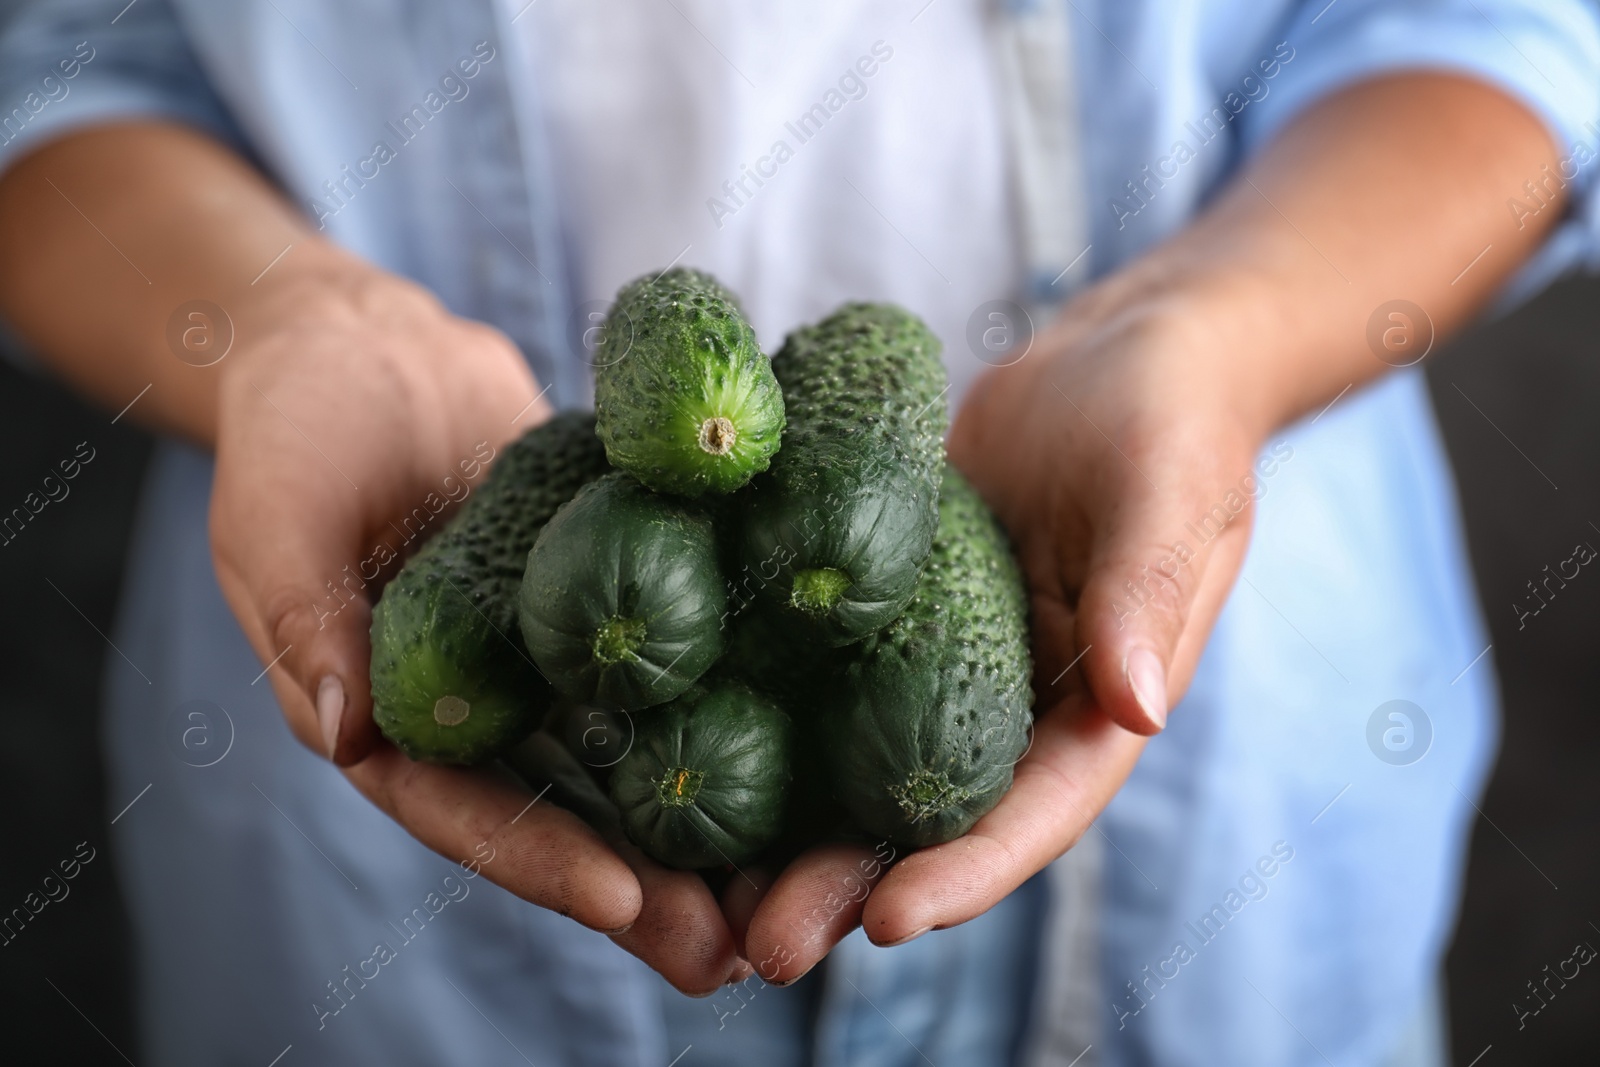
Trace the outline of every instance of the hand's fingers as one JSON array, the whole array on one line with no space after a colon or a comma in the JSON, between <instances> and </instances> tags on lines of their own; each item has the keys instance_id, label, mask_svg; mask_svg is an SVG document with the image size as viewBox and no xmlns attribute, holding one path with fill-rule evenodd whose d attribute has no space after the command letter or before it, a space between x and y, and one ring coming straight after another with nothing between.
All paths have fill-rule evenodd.
<instances>
[{"instance_id":1,"label":"hand's fingers","mask_svg":"<svg viewBox=\"0 0 1600 1067\"><path fill-rule=\"evenodd\" d=\"M646 858L638 849L624 843L618 849L634 871L644 896L638 918L631 928L612 937L617 944L649 964L679 991L692 996L707 996L731 980L742 969L732 935L709 887L697 873L670 870Z\"/></svg>"},{"instance_id":2,"label":"hand's fingers","mask_svg":"<svg viewBox=\"0 0 1600 1067\"><path fill-rule=\"evenodd\" d=\"M449 514L438 510L440 479L457 476L461 461L440 428L408 419L406 397L427 389L426 383L402 387L392 374L373 373L360 430L352 429L340 390L298 390L282 381L235 381L229 403L231 432L219 436L211 525L213 553L225 594L264 665L270 663L273 685L293 730L303 743L346 767L362 759L380 739L371 715L369 672L371 612L382 570L406 536L400 527L423 506L436 519L432 534ZM488 326L458 321L442 334L424 323L412 341L443 346L461 359L455 380L473 385L471 397L438 397L436 406L474 412L524 399L514 422L481 419L484 444L498 444L548 417L550 407L510 342ZM374 439L392 443L376 460L370 450Z\"/></svg>"},{"instance_id":3,"label":"hand's fingers","mask_svg":"<svg viewBox=\"0 0 1600 1067\"><path fill-rule=\"evenodd\" d=\"M856 844L832 843L812 848L795 859L761 900L745 937L745 956L762 980L783 986L803 976L859 924L863 904L885 869L884 853Z\"/></svg>"},{"instance_id":4,"label":"hand's fingers","mask_svg":"<svg viewBox=\"0 0 1600 1067\"><path fill-rule=\"evenodd\" d=\"M219 476L210 518L213 555L223 591L269 675L295 736L314 750L346 766L368 755L379 738L371 716L369 672L372 570L361 574L362 560L373 552L362 547L364 501L285 423L282 433L263 431L260 447L281 447L290 455L308 452L308 467L298 470L289 464L251 464L249 486L241 486L225 438L218 451Z\"/></svg>"},{"instance_id":5,"label":"hand's fingers","mask_svg":"<svg viewBox=\"0 0 1600 1067\"><path fill-rule=\"evenodd\" d=\"M465 769L413 762L385 743L366 759L344 772L365 795L426 845L450 859L471 864L485 877L520 897L612 936L614 941L649 964L683 992L702 996L724 984L739 968L732 937L708 888L696 874L666 870L623 841L615 848L575 816L488 769Z\"/></svg>"},{"instance_id":6,"label":"hand's fingers","mask_svg":"<svg viewBox=\"0 0 1600 1067\"><path fill-rule=\"evenodd\" d=\"M958 925L982 914L1078 841L1127 777L1146 741L1129 733L1090 705L1075 709L1057 707L1039 718L1031 752L1016 768L1014 785L997 806L960 839L910 854L895 865L868 897L861 923L871 941L882 946L900 943L928 931Z\"/></svg>"},{"instance_id":7,"label":"hand's fingers","mask_svg":"<svg viewBox=\"0 0 1600 1067\"><path fill-rule=\"evenodd\" d=\"M1082 667L1096 702L1117 724L1140 734L1153 734L1164 728L1171 703L1185 690L1203 642L1185 636L1207 634L1249 543L1250 499L1234 489L1224 493L1219 513L1226 523L1207 510L1205 492L1187 483L1179 464L1150 474L1171 484L1155 489L1138 477L1126 482L1119 500L1094 530L1083 589L1073 614L1074 648L1083 652Z\"/></svg>"},{"instance_id":8,"label":"hand's fingers","mask_svg":"<svg viewBox=\"0 0 1600 1067\"><path fill-rule=\"evenodd\" d=\"M626 927L639 917L642 904L641 884L625 862L589 827L572 814L543 801L492 771L456 768L411 761L392 746L380 745L369 757L344 772L362 793L425 845L455 862L476 863L486 878L530 902L568 916L588 927L609 933Z\"/></svg>"},{"instance_id":9,"label":"hand's fingers","mask_svg":"<svg viewBox=\"0 0 1600 1067\"><path fill-rule=\"evenodd\" d=\"M747 867L730 879L721 896L721 907L738 951L743 955L749 926L760 904L773 885L774 877L762 868Z\"/></svg>"},{"instance_id":10,"label":"hand's fingers","mask_svg":"<svg viewBox=\"0 0 1600 1067\"><path fill-rule=\"evenodd\" d=\"M264 666L280 705L295 735L314 751L346 767L366 757L380 740L371 712L369 677L371 606L365 591L350 592L348 601L322 589L320 598L304 576L325 572L341 577L344 564L314 540L290 534L278 539L277 547L257 560L279 577L262 582L244 577L219 546L215 554L219 583ZM354 551L345 558L360 559Z\"/></svg>"}]
</instances>

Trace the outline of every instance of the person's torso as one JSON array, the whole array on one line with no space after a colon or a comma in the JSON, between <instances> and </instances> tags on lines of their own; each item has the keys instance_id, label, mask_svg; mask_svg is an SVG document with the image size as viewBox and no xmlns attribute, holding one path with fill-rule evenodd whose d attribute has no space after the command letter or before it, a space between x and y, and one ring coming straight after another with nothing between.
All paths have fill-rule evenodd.
<instances>
[{"instance_id":1,"label":"person's torso","mask_svg":"<svg viewBox=\"0 0 1600 1067\"><path fill-rule=\"evenodd\" d=\"M260 162L336 241L438 291L449 307L507 329L566 406L583 403L586 369L566 321L633 275L679 260L715 271L742 293L766 345L845 298L894 298L931 319L962 381L967 318L982 301L1020 296L1014 211L981 9L969 2L906 3L865 14L824 5L807 20L785 4L750 13L676 0L614 29L556 0L339 8L298 0L224 4L171 0L200 61ZM1204 913L1255 854L1277 841L1279 820L1301 820L1297 859L1215 946L1189 972L1119 1030L1115 1013L1105 1022L1114 1063L1181 1048L1214 1062L1268 1062L1247 1031L1267 1013L1214 977L1256 974L1261 992L1332 1055L1370 1046L1390 1021L1381 1004L1413 995L1449 918L1449 869L1395 876L1408 841L1453 838L1488 751L1483 665L1452 688L1449 676L1480 650L1445 465L1415 379L1349 395L1322 423L1293 430L1294 459L1271 486L1245 572L1256 587L1236 590L1190 699L1102 823L1110 837L1105 988L1115 991L1166 957L1185 922ZM1275 34L1289 5L1214 1L1173 6L1105 1L1072 4L1072 76L1080 102L1093 272L1102 275L1179 228L1236 162L1244 128L1295 70ZM165 517L148 513L136 567L181 568L188 581L130 603L128 618L147 628L159 616L190 664L214 646L243 649L202 557L174 559ZM1362 766L1364 703L1394 697L1428 700L1440 731L1424 789L1408 793L1404 769ZM1387 937L1344 938L1326 957L1251 970L1279 945L1322 944L1319 931L1369 921L1386 910L1416 918ZM1349 766L1361 781L1313 826L1325 780ZM193 458L166 462L188 492L204 496L209 475ZM113 753L117 781L136 790L150 781L124 752ZM493 54L470 80L451 72L483 42ZM1270 701L1290 690L1304 733L1289 729ZM344 831L295 806L296 821L333 841ZM864 55L876 60L860 91L840 81ZM1323 656L1354 678L1354 690L1324 671ZM170 512L203 527L203 507ZM1339 880L1289 882L1314 868ZM584 131L585 115L622 130ZM283 951L280 930L259 947Z\"/></svg>"},{"instance_id":2,"label":"person's torso","mask_svg":"<svg viewBox=\"0 0 1600 1067\"><path fill-rule=\"evenodd\" d=\"M544 0L519 21L538 68L578 300L605 302L630 278L677 263L709 270L737 293L770 352L791 329L850 299L890 299L922 315L944 341L955 397L983 366L965 345L966 320L979 304L1014 294L1018 271L1007 151L988 34L989 6L977 0L946 0L912 25L899 7L833 0L752 5L722 0Z\"/></svg>"}]
</instances>

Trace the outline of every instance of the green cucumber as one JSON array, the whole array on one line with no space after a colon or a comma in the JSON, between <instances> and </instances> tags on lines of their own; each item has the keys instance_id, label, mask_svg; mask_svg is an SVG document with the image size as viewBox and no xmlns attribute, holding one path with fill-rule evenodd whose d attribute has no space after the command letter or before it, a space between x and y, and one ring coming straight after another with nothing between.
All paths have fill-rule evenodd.
<instances>
[{"instance_id":1,"label":"green cucumber","mask_svg":"<svg viewBox=\"0 0 1600 1067\"><path fill-rule=\"evenodd\" d=\"M782 451L741 497L742 512L733 585L777 617L780 630L812 643L837 646L856 641L892 622L910 600L938 524L938 493L947 415L943 396L947 388L938 339L912 314L891 305L848 304L820 323L794 331L771 363L786 396L788 423Z\"/></svg>"},{"instance_id":2,"label":"green cucumber","mask_svg":"<svg viewBox=\"0 0 1600 1067\"><path fill-rule=\"evenodd\" d=\"M573 758L603 778L631 748L634 740L633 716L629 713L558 700L540 729L561 740Z\"/></svg>"},{"instance_id":3,"label":"green cucumber","mask_svg":"<svg viewBox=\"0 0 1600 1067\"><path fill-rule=\"evenodd\" d=\"M410 559L385 589L373 613L371 670L373 716L385 736L413 759L450 763L475 763L490 760L537 726L553 695L520 645L516 626L517 594L527 553L547 520L584 484L607 471L603 448L595 435L592 415L568 412L557 415L503 450L484 482L447 526Z\"/></svg>"},{"instance_id":4,"label":"green cucumber","mask_svg":"<svg viewBox=\"0 0 1600 1067\"><path fill-rule=\"evenodd\" d=\"M688 869L744 864L783 833L794 733L789 718L777 705L729 678L718 676L707 686L698 686L672 702L637 717L637 734L632 749L618 764L610 779L610 794L619 809L628 838L656 860L675 868Z\"/></svg>"},{"instance_id":5,"label":"green cucumber","mask_svg":"<svg viewBox=\"0 0 1600 1067\"><path fill-rule=\"evenodd\" d=\"M952 467L944 475L938 535L913 599L897 620L853 650L854 660L836 678L825 727L834 793L863 830L901 846L915 848L944 842L962 835L1010 789L1013 767L1027 749L1032 699L1025 587L1003 530L973 489Z\"/></svg>"},{"instance_id":6,"label":"green cucumber","mask_svg":"<svg viewBox=\"0 0 1600 1067\"><path fill-rule=\"evenodd\" d=\"M639 278L622 289L609 312L598 351L595 389L598 431L613 465L658 491L690 496L733 492L766 467L779 446L785 423L785 402L773 372L734 296L707 274L677 267L654 277Z\"/></svg>"},{"instance_id":7,"label":"green cucumber","mask_svg":"<svg viewBox=\"0 0 1600 1067\"><path fill-rule=\"evenodd\" d=\"M727 651L716 669L731 672L755 689L795 712L798 720L807 721L814 717L806 713L818 700L823 682L843 670L849 662L853 648L827 648L794 641L780 630L777 620L763 611L753 610L729 615Z\"/></svg>"},{"instance_id":8,"label":"green cucumber","mask_svg":"<svg viewBox=\"0 0 1600 1067\"><path fill-rule=\"evenodd\" d=\"M661 703L680 695L721 655L725 642L722 619L726 606L726 591L710 517L696 505L654 493L623 472L614 472L585 487L550 520L528 554L519 599L520 628L526 647L541 671L564 697L629 712Z\"/></svg>"}]
</instances>

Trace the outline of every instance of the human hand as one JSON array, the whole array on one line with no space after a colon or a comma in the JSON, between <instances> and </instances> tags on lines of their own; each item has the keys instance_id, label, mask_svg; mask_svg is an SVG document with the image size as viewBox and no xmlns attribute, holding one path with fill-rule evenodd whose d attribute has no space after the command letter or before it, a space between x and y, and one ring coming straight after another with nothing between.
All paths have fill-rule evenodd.
<instances>
[{"instance_id":1,"label":"human hand","mask_svg":"<svg viewBox=\"0 0 1600 1067\"><path fill-rule=\"evenodd\" d=\"M502 772L414 763L380 737L371 715L369 626L379 579L369 581L377 544L403 549L400 527L415 509L441 507L483 458L551 413L515 345L487 326L452 317L425 291L324 246L298 245L295 266L236 309L240 341L217 369L216 466L210 520L213 555L223 592L268 673L291 730L302 743L333 760L358 789L423 843L455 861L493 856L480 873L521 897L607 933L686 992L709 993L739 969L731 935L711 893L696 876L664 870L625 846L614 848L579 819L549 803L528 805L533 796Z\"/></svg>"},{"instance_id":2,"label":"human hand","mask_svg":"<svg viewBox=\"0 0 1600 1067\"><path fill-rule=\"evenodd\" d=\"M1559 151L1535 113L1490 85L1448 73L1416 71L1362 80L1307 108L1273 135L1241 176L1215 192L1202 216L1075 299L1020 363L991 372L972 392L953 429L949 452L1007 524L1031 586L1037 698L1033 747L1017 767L1014 788L964 838L906 857L843 905L827 903L868 854L819 851L792 864L757 908L743 948L763 978L782 981L802 974L859 921L880 945L974 918L1073 844L1127 777L1143 743L1186 689L1212 626L1238 573L1248 542L1252 462L1267 434L1389 368L1366 338L1374 311L1401 294L1421 308L1441 338L1473 313L1541 243L1558 212L1509 225L1502 207L1530 175L1555 166ZM1185 534L1219 503L1230 513L1242 507L1214 537Z\"/></svg>"},{"instance_id":3,"label":"human hand","mask_svg":"<svg viewBox=\"0 0 1600 1067\"><path fill-rule=\"evenodd\" d=\"M805 973L858 923L878 945L893 945L982 914L1076 842L1124 782L1143 747L1188 685L1212 625L1237 575L1248 541L1248 507L1204 544L1189 530L1248 475L1270 421L1240 387L1223 334L1209 332L1204 316L1168 301L1142 305L1090 295L1036 342L1036 351L1014 366L995 369L977 384L953 426L949 456L983 494L1011 533L1030 591L1037 716L1031 749L1016 768L1014 785L997 806L960 839L910 854L889 867L885 850L831 844L805 854L780 875L749 923L742 951L765 980L783 982Z\"/></svg>"}]
</instances>

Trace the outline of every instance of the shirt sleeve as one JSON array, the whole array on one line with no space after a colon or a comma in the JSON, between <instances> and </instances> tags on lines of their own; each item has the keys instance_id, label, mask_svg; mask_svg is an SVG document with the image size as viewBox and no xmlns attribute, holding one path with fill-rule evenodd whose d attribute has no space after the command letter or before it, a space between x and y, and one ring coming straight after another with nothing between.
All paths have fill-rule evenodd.
<instances>
[{"instance_id":1,"label":"shirt sleeve","mask_svg":"<svg viewBox=\"0 0 1600 1067\"><path fill-rule=\"evenodd\" d=\"M1300 6L1282 35L1295 54L1273 86L1271 94L1242 115L1242 147L1250 155L1305 107L1354 82L1403 70L1436 70L1475 78L1495 86L1524 104L1546 124L1557 144L1562 176L1568 183L1567 223L1556 232L1530 273L1544 279L1583 255L1595 264L1600 239L1600 65L1600 14L1592 0L1332 0L1313 0ZM1532 181L1548 180L1541 173L1527 176ZM1508 204L1508 220L1518 217Z\"/></svg>"},{"instance_id":2,"label":"shirt sleeve","mask_svg":"<svg viewBox=\"0 0 1600 1067\"><path fill-rule=\"evenodd\" d=\"M1593 128L1600 119L1600 15L1584 0L1336 0L1312 0L1300 8L1283 37L1298 53L1261 107L1246 116L1244 135L1247 147L1262 140L1310 103L1353 82L1402 70L1429 69L1459 73L1492 83L1528 106L1545 121L1564 148L1583 138L1594 140Z\"/></svg>"},{"instance_id":3,"label":"shirt sleeve","mask_svg":"<svg viewBox=\"0 0 1600 1067\"><path fill-rule=\"evenodd\" d=\"M192 124L237 147L243 147L239 132L201 70L178 19L167 0L140 0L122 10L101 0L0 0L0 173L34 147L77 127L116 120L165 119Z\"/></svg>"}]
</instances>

